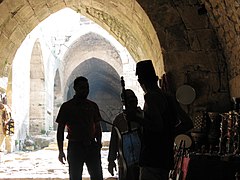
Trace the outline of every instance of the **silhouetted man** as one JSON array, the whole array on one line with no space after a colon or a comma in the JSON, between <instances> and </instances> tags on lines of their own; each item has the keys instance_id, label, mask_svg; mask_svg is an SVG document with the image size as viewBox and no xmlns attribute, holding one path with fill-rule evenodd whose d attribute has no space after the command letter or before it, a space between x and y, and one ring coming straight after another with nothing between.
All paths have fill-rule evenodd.
<instances>
[{"instance_id":1,"label":"silhouetted man","mask_svg":"<svg viewBox=\"0 0 240 180\"><path fill-rule=\"evenodd\" d=\"M172 107L168 101L167 95L158 87L158 78L155 73L155 71L151 60L145 60L137 63L136 70L136 74L138 77L138 81L142 88L145 93L144 98L144 119L138 119L138 121L142 126L143 129L141 142L140 165L140 180L168 180L169 175L169 171L173 168L174 160L174 154L173 150L174 146L174 132L176 121L176 115L171 111Z\"/></svg>"},{"instance_id":2,"label":"silhouetted man","mask_svg":"<svg viewBox=\"0 0 240 180\"><path fill-rule=\"evenodd\" d=\"M101 156L100 151L102 146L101 145L102 132L101 131L100 122L102 119L97 104L87 99L89 92L89 86L87 78L81 76L76 78L74 82L74 86L75 94L73 98L66 102L61 105L56 121L58 124L57 135L57 139L59 151L59 156L58 158L61 163L65 164L66 157L63 150L64 132L65 127L67 127L68 135L67 134L68 142L67 155L67 159L69 166L69 172L70 180L82 180L83 165L86 164L91 180L103 180L101 161Z\"/></svg>"},{"instance_id":3,"label":"silhouetted man","mask_svg":"<svg viewBox=\"0 0 240 180\"><path fill-rule=\"evenodd\" d=\"M125 163L123 157L119 157L121 156L120 151L119 153L121 147L120 143L122 143L122 137L123 133L127 133L129 129L128 124L126 117L126 114L123 112L116 116L113 122L114 127L112 129L109 148L108 161L109 162L108 166L108 170L112 176L113 174L114 176L114 168L116 171L116 165L115 160L119 161L118 162L118 176L119 180L139 180L139 168L138 164L133 164L125 169L123 163ZM136 106L138 105L138 100L135 94L132 90L126 88L125 93L127 100L126 104L127 102L128 111L131 112L136 113L136 112L140 107ZM134 130L139 130L140 128L139 124L135 122L131 122L131 129ZM132 148L140 148L136 146ZM126 176L124 173L125 170Z\"/></svg>"}]
</instances>

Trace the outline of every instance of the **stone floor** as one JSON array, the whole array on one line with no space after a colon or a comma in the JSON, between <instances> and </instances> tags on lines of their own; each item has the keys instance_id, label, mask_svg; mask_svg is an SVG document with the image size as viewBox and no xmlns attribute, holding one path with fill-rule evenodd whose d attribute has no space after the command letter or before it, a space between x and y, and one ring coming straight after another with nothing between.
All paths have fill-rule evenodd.
<instances>
[{"instance_id":1,"label":"stone floor","mask_svg":"<svg viewBox=\"0 0 240 180\"><path fill-rule=\"evenodd\" d=\"M36 151L25 152L21 151L5 154L2 153L0 157L0 180L28 180L32 179L39 180L68 180L68 164L62 165L58 160L58 153L57 149L56 144L50 144L50 146L44 149ZM102 157L102 164L104 179L107 180L117 179L117 173L115 177L111 177L110 173L107 170L107 164L108 146L103 146L101 153ZM85 166L84 165L83 180L89 180L89 175Z\"/></svg>"}]
</instances>

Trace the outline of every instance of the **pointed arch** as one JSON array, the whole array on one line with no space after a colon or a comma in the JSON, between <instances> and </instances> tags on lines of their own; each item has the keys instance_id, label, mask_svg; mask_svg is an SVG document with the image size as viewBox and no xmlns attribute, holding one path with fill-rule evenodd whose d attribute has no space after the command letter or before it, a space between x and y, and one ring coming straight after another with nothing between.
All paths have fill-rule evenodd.
<instances>
[{"instance_id":1,"label":"pointed arch","mask_svg":"<svg viewBox=\"0 0 240 180\"><path fill-rule=\"evenodd\" d=\"M74 79L79 76L85 76L89 82L89 86L90 90L88 98L92 100L98 104L101 114L104 120L111 122L115 117L122 109L122 105L120 96L121 92L121 88L120 77L116 70L108 63L100 59L96 58L90 58L81 63L74 69L69 77L68 82L66 88L65 86L68 99L72 98L74 94L73 85ZM106 124L102 123L104 132L112 130Z\"/></svg>"}]
</instances>

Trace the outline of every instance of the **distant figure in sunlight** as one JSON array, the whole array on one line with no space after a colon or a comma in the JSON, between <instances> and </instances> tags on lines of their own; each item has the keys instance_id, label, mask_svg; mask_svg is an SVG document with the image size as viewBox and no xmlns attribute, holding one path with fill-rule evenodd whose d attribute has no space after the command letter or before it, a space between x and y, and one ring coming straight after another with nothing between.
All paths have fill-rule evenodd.
<instances>
[{"instance_id":1,"label":"distant figure in sunlight","mask_svg":"<svg viewBox=\"0 0 240 180\"><path fill-rule=\"evenodd\" d=\"M86 164L91 180L103 180L103 177L101 161L101 146L102 132L100 122L102 118L99 111L98 105L94 102L87 99L89 92L89 86L88 79L82 76L79 76L74 81L74 86L75 94L73 98L66 102L61 105L56 121L58 123L57 134L57 140L59 152L58 158L60 162L64 164L66 160L65 154L63 150L64 132L65 127L67 127L68 134L67 136L68 142L67 155L67 159L69 166L69 174L70 180L82 180L83 165Z\"/></svg>"}]
</instances>

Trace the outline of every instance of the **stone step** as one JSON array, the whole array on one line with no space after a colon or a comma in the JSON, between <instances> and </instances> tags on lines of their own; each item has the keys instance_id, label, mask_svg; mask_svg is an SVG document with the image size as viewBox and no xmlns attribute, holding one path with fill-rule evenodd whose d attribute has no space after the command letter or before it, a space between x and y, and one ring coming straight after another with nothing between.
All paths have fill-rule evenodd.
<instances>
[{"instance_id":1,"label":"stone step","mask_svg":"<svg viewBox=\"0 0 240 180\"><path fill-rule=\"evenodd\" d=\"M102 144L104 150L108 150L109 144L111 142L109 142L109 133L105 133L103 133ZM58 150L57 142L56 138L54 138L54 141L49 143L48 147L46 147L43 149L50 150ZM67 148L68 142L66 138L67 134L65 131L64 149L65 151ZM56 131L53 131L49 136L53 137L56 137ZM106 136L108 137L107 139ZM108 135L106 135L107 134L108 134Z\"/></svg>"},{"instance_id":2,"label":"stone step","mask_svg":"<svg viewBox=\"0 0 240 180\"><path fill-rule=\"evenodd\" d=\"M49 150L58 150L57 142L56 137L56 131L52 131L47 135L49 136L43 135L35 136L34 139L36 142L40 147L44 147L44 149ZM102 147L103 145L104 150L107 150L109 145L109 137L110 133L108 132L103 132L102 143ZM65 132L64 135L64 150L66 150L67 149L68 141L66 137L67 137L67 132ZM34 150L34 146L30 146L25 148L30 151L33 150ZM46 144L48 145L46 148Z\"/></svg>"}]
</instances>

